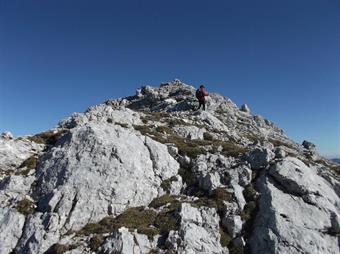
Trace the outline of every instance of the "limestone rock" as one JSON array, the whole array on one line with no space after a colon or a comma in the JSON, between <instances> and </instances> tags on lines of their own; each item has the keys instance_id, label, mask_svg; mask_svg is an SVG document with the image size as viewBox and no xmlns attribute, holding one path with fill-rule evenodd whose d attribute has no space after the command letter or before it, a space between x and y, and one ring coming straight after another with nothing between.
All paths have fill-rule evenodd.
<instances>
[{"instance_id":1,"label":"limestone rock","mask_svg":"<svg viewBox=\"0 0 340 254\"><path fill-rule=\"evenodd\" d=\"M198 208L193 207L189 204L183 203L181 207L181 213L180 211L181 221L181 227L179 233L181 239L181 243L178 249L178 253L223 253L223 249L220 244L219 223L219 219L215 209L211 208L204 207Z\"/></svg>"},{"instance_id":2,"label":"limestone rock","mask_svg":"<svg viewBox=\"0 0 340 254\"><path fill-rule=\"evenodd\" d=\"M39 180L39 198L45 202L39 204L41 208L55 210L60 216L61 224L67 229L78 229L90 220L96 221L108 214L108 207L113 204L113 214L118 214L128 206L134 206L147 205L157 194L157 190L162 180L166 179L176 174L179 167L178 163L170 156L165 145L160 144L150 139L139 135L132 130L104 123L100 125L89 123L87 125L74 129L63 145L55 148L45 155L44 162L38 170Z\"/></svg>"},{"instance_id":3,"label":"limestone rock","mask_svg":"<svg viewBox=\"0 0 340 254\"><path fill-rule=\"evenodd\" d=\"M0 137L3 139L8 140L14 139L13 138L13 136L11 132L7 131L5 132L3 132Z\"/></svg>"},{"instance_id":4,"label":"limestone rock","mask_svg":"<svg viewBox=\"0 0 340 254\"><path fill-rule=\"evenodd\" d=\"M122 227L116 231L111 235L107 238L106 238L104 243L99 249L99 253L108 254L114 253L129 254L133 253L140 254L145 254L150 253L152 248L150 243L146 235L139 234L135 232L129 232L127 228Z\"/></svg>"},{"instance_id":5,"label":"limestone rock","mask_svg":"<svg viewBox=\"0 0 340 254\"><path fill-rule=\"evenodd\" d=\"M179 127L174 127L174 131L181 136L185 138L193 139L197 139L202 140L203 138L203 136L206 131L205 129L202 129L195 126L183 126Z\"/></svg>"},{"instance_id":6,"label":"limestone rock","mask_svg":"<svg viewBox=\"0 0 340 254\"><path fill-rule=\"evenodd\" d=\"M236 235L240 233L242 229L242 226L243 224L240 216L236 215L237 216L228 216L224 217L222 221L222 225L227 229L229 234L234 238L236 237Z\"/></svg>"},{"instance_id":7,"label":"limestone rock","mask_svg":"<svg viewBox=\"0 0 340 254\"><path fill-rule=\"evenodd\" d=\"M269 163L275 156L275 155L270 149L266 148L258 148L254 150L249 154L247 159L248 161L251 165L252 169L258 169L263 168L269 165Z\"/></svg>"},{"instance_id":8,"label":"limestone rock","mask_svg":"<svg viewBox=\"0 0 340 254\"><path fill-rule=\"evenodd\" d=\"M324 179L318 176L314 170L308 167L297 159L289 157L273 166L270 171L270 176L263 175L259 180L258 185L261 195L259 199L259 210L255 221L254 232L250 240L251 249L255 253L338 253L337 237L327 233L329 229L333 228L331 219L334 215L339 213L339 198L329 186Z\"/></svg>"},{"instance_id":9,"label":"limestone rock","mask_svg":"<svg viewBox=\"0 0 340 254\"><path fill-rule=\"evenodd\" d=\"M250 110L247 104L243 104L240 109L242 111L248 113L250 113Z\"/></svg>"},{"instance_id":10,"label":"limestone rock","mask_svg":"<svg viewBox=\"0 0 340 254\"><path fill-rule=\"evenodd\" d=\"M16 211L15 209L11 208L0 208L0 253L10 253L15 247L17 243L21 236L23 227L25 222L25 216Z\"/></svg>"},{"instance_id":11,"label":"limestone rock","mask_svg":"<svg viewBox=\"0 0 340 254\"><path fill-rule=\"evenodd\" d=\"M316 147L315 144L314 144L311 142L305 140L302 142L302 146L306 149L311 151L314 152L316 151Z\"/></svg>"},{"instance_id":12,"label":"limestone rock","mask_svg":"<svg viewBox=\"0 0 340 254\"><path fill-rule=\"evenodd\" d=\"M43 150L44 146L28 140L24 138L20 139L0 139L0 172L7 172L14 171L27 159L33 155L38 153Z\"/></svg>"}]
</instances>

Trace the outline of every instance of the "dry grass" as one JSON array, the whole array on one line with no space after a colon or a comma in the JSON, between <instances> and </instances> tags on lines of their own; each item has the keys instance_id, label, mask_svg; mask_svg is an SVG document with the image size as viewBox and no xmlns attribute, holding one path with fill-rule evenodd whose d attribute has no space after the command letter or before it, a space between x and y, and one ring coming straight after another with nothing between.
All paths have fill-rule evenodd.
<instances>
[{"instance_id":1,"label":"dry grass","mask_svg":"<svg viewBox=\"0 0 340 254\"><path fill-rule=\"evenodd\" d=\"M68 130L62 130L57 132L51 131L43 132L27 138L28 140L41 144L48 145L52 146L55 145L59 138L65 134L68 133Z\"/></svg>"},{"instance_id":2,"label":"dry grass","mask_svg":"<svg viewBox=\"0 0 340 254\"><path fill-rule=\"evenodd\" d=\"M151 239L158 234L167 234L170 230L174 230L178 228L178 221L175 215L176 210L177 211L179 204L175 202L175 203L164 209L158 213L153 210L140 207L130 208L125 211L120 215L115 218L111 217L107 217L96 223L91 223L87 224L84 228L77 232L78 235L100 234L109 233L121 227L125 227L131 230L138 230L136 232L147 235Z\"/></svg>"}]
</instances>

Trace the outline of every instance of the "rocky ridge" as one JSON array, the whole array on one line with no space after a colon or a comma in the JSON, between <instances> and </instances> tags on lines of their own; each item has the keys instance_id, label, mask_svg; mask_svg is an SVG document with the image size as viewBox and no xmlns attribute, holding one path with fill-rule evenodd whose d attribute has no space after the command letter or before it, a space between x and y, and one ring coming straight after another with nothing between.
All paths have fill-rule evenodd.
<instances>
[{"instance_id":1,"label":"rocky ridge","mask_svg":"<svg viewBox=\"0 0 340 254\"><path fill-rule=\"evenodd\" d=\"M112 100L90 107L85 113L75 113L63 120L54 128L43 133L14 139L10 133L4 133L0 138L0 253L173 253L339 253L340 216L339 212L340 198L339 165L318 155L314 145L306 140L301 146L289 139L284 132L270 121L258 115L254 116L246 104L239 108L228 98L212 93L207 100L207 111L191 111L196 102L195 88L175 79L158 87L145 86L137 90L134 96Z\"/></svg>"}]
</instances>

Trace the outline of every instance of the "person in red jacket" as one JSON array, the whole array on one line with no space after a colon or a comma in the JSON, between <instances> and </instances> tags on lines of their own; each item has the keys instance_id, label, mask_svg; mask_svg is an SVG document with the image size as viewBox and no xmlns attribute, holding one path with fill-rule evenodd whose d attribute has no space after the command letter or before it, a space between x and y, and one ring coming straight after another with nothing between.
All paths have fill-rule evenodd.
<instances>
[{"instance_id":1,"label":"person in red jacket","mask_svg":"<svg viewBox=\"0 0 340 254\"><path fill-rule=\"evenodd\" d=\"M205 106L205 97L209 95L207 91L206 90L204 85L201 85L199 89L196 90L196 98L197 98L199 103L199 107L195 110L199 110L203 105L203 109L204 111L206 107Z\"/></svg>"}]
</instances>

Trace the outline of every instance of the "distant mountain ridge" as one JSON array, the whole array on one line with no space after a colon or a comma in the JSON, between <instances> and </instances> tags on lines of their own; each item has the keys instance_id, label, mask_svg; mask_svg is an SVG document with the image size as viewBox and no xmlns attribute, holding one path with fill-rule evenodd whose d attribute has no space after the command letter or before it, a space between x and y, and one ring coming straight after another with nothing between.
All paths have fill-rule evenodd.
<instances>
[{"instance_id":1,"label":"distant mountain ridge","mask_svg":"<svg viewBox=\"0 0 340 254\"><path fill-rule=\"evenodd\" d=\"M2 134L0 140L0 254L15 253L23 254L64 253L70 254L115 253L125 254L138 253L180 254L275 253L339 253L338 238L340 231L340 192L339 165L319 155L314 144L308 141L298 144L287 137L282 130L269 120L259 115L253 115L246 104L239 107L227 97L212 92L207 98L207 111L196 111L195 88L178 80L162 83L159 87L143 86L132 96L110 100L90 107L83 113L75 113L59 122L56 127L45 132L14 139L9 132Z\"/></svg>"},{"instance_id":2,"label":"distant mountain ridge","mask_svg":"<svg viewBox=\"0 0 340 254\"><path fill-rule=\"evenodd\" d=\"M331 159L331 160L340 164L340 158L335 158Z\"/></svg>"}]
</instances>

